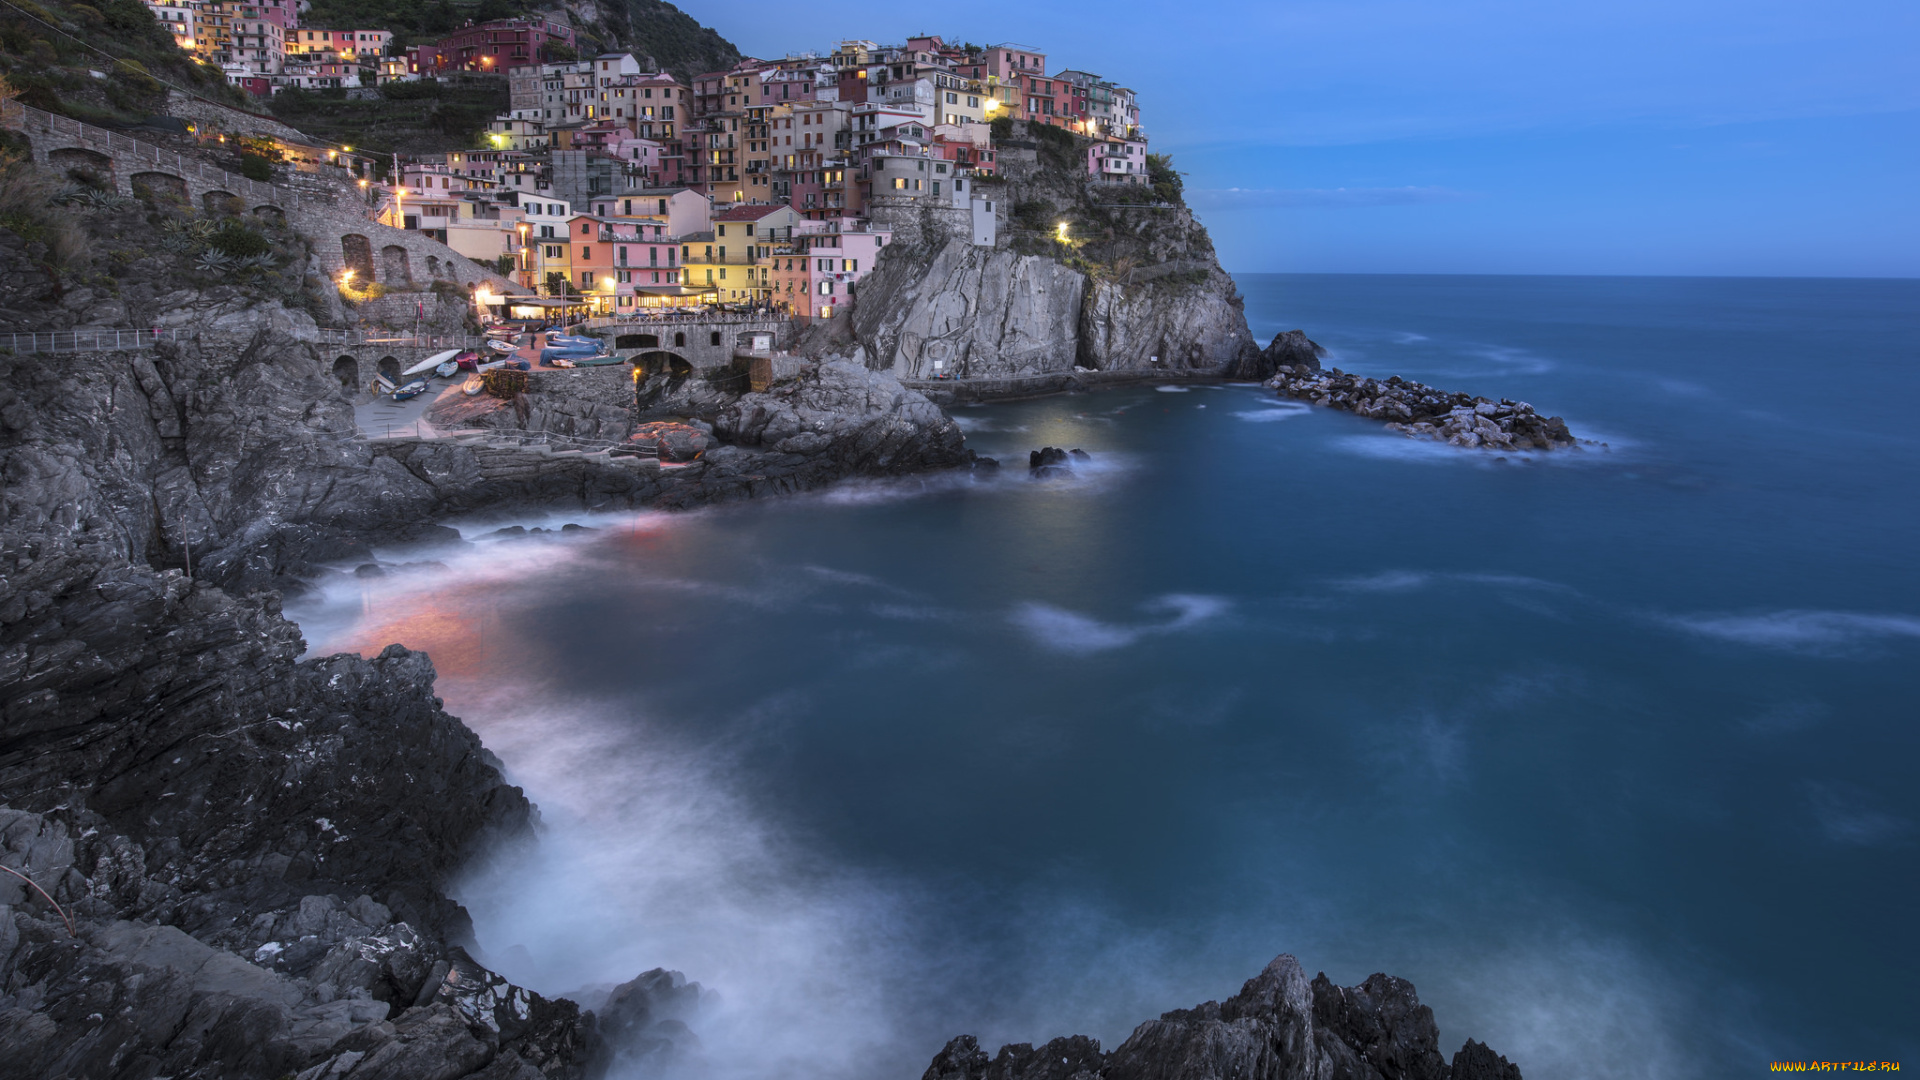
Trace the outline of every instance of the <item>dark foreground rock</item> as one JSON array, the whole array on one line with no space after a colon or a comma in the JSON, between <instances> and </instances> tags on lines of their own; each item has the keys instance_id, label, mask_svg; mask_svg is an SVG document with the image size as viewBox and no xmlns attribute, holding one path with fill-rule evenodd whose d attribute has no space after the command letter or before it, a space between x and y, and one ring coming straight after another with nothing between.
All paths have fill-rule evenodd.
<instances>
[{"instance_id":1,"label":"dark foreground rock","mask_svg":"<svg viewBox=\"0 0 1920 1080\"><path fill-rule=\"evenodd\" d=\"M1504 399L1498 401L1457 392L1448 392L1394 376L1382 381L1337 370L1322 371L1316 362L1311 368L1301 365L1281 369L1264 382L1283 396L1387 421L1387 427L1411 437L1433 439L1459 447L1506 451L1566 449L1579 444L1560 417L1541 417L1531 404Z\"/></svg>"},{"instance_id":2,"label":"dark foreground rock","mask_svg":"<svg viewBox=\"0 0 1920 1080\"><path fill-rule=\"evenodd\" d=\"M1310 981L1292 955L1281 955L1230 999L1171 1012L1139 1026L1117 1049L1103 1054L1097 1041L1081 1035L1055 1039L1036 1049L1029 1044L1008 1044L991 1058L970 1035L954 1039L934 1058L922 1080L1355 1080L1520 1080L1519 1069L1478 1042L1469 1041L1449 1061L1441 1055L1432 1011L1420 1003L1410 982L1377 973L1357 987L1336 987L1322 974Z\"/></svg>"}]
</instances>

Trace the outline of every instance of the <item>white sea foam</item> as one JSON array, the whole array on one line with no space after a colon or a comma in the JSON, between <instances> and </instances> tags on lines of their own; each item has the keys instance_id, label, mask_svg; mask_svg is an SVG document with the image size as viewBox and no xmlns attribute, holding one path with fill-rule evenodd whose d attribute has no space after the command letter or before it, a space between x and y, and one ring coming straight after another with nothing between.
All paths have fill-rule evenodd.
<instances>
[{"instance_id":1,"label":"white sea foam","mask_svg":"<svg viewBox=\"0 0 1920 1080\"><path fill-rule=\"evenodd\" d=\"M1790 610L1748 615L1696 615L1663 617L1666 624L1700 636L1756 647L1818 655L1851 653L1876 646L1900 641L1920 639L1920 618L1906 615L1810 610Z\"/></svg>"},{"instance_id":2,"label":"white sea foam","mask_svg":"<svg viewBox=\"0 0 1920 1080\"><path fill-rule=\"evenodd\" d=\"M1187 630L1214 618L1226 611L1230 604L1225 598L1187 594L1166 594L1141 606L1147 614L1171 616L1163 621L1132 624L1112 623L1044 603L1030 602L1017 606L1010 619L1042 646L1063 653L1083 655L1127 647L1148 636Z\"/></svg>"},{"instance_id":3,"label":"white sea foam","mask_svg":"<svg viewBox=\"0 0 1920 1080\"><path fill-rule=\"evenodd\" d=\"M1271 422L1295 419L1310 414L1313 407L1305 403L1289 401L1274 401L1263 403L1263 408L1237 411L1232 415L1240 419L1251 422Z\"/></svg>"},{"instance_id":4,"label":"white sea foam","mask_svg":"<svg viewBox=\"0 0 1920 1080\"><path fill-rule=\"evenodd\" d=\"M1158 392L1169 393L1184 393L1189 392L1189 388L1184 386L1172 385L1160 385L1155 388Z\"/></svg>"}]
</instances>

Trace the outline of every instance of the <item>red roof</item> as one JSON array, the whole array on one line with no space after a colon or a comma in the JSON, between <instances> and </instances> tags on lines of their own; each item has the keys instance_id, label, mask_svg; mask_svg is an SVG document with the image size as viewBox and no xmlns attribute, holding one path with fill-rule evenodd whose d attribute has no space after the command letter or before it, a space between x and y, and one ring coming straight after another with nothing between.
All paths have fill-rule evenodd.
<instances>
[{"instance_id":1,"label":"red roof","mask_svg":"<svg viewBox=\"0 0 1920 1080\"><path fill-rule=\"evenodd\" d=\"M719 221L756 221L771 214L787 208L783 205L737 205L715 214L712 220Z\"/></svg>"}]
</instances>

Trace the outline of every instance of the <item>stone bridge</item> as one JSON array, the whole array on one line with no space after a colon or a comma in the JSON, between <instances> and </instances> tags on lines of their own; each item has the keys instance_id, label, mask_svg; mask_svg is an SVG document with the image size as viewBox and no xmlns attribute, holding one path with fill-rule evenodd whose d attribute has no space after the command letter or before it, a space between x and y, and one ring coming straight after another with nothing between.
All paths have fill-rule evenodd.
<instances>
[{"instance_id":1,"label":"stone bridge","mask_svg":"<svg viewBox=\"0 0 1920 1080\"><path fill-rule=\"evenodd\" d=\"M581 325L582 331L602 339L646 374L702 374L735 366L736 357L771 354L791 343L794 323L784 316L722 315L682 315L635 319L594 319Z\"/></svg>"},{"instance_id":2,"label":"stone bridge","mask_svg":"<svg viewBox=\"0 0 1920 1080\"><path fill-rule=\"evenodd\" d=\"M296 173L275 184L256 181L156 145L11 101L0 102L0 126L26 135L34 162L60 172L78 168L106 180L122 195L149 193L190 205L208 214L249 213L277 217L315 242L314 260L331 275L352 267L360 281L401 288L424 287L440 281L510 296L529 292L526 288L425 235L373 222L358 190L350 184Z\"/></svg>"}]
</instances>

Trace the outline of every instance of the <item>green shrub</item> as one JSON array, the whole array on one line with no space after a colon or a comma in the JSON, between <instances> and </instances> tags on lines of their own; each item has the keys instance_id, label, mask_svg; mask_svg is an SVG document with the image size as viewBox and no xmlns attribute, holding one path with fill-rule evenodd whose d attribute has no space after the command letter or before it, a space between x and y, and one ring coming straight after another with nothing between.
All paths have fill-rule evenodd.
<instances>
[{"instance_id":1,"label":"green shrub","mask_svg":"<svg viewBox=\"0 0 1920 1080\"><path fill-rule=\"evenodd\" d=\"M265 236L237 220L228 219L215 231L209 241L209 247L236 258L267 254L271 249L271 244Z\"/></svg>"},{"instance_id":2,"label":"green shrub","mask_svg":"<svg viewBox=\"0 0 1920 1080\"><path fill-rule=\"evenodd\" d=\"M273 172L272 163L265 158L254 154L243 154L240 158L240 173L246 178L260 182L271 182L273 178Z\"/></svg>"}]
</instances>

